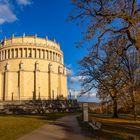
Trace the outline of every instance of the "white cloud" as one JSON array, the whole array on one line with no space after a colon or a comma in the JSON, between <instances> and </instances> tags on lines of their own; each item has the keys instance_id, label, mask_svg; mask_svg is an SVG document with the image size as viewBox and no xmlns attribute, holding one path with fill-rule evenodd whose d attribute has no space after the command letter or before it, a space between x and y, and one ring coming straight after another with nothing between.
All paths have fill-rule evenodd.
<instances>
[{"instance_id":1,"label":"white cloud","mask_svg":"<svg viewBox=\"0 0 140 140\"><path fill-rule=\"evenodd\" d=\"M70 69L71 67L72 69L72 64L66 64L66 67Z\"/></svg>"},{"instance_id":2,"label":"white cloud","mask_svg":"<svg viewBox=\"0 0 140 140\"><path fill-rule=\"evenodd\" d=\"M30 5L31 4L31 0L16 0L19 5L25 5L23 6Z\"/></svg>"},{"instance_id":3,"label":"white cloud","mask_svg":"<svg viewBox=\"0 0 140 140\"><path fill-rule=\"evenodd\" d=\"M87 97L96 97L96 93L92 92L92 91L81 95L82 91L79 91L77 95L80 97L84 97L82 96Z\"/></svg>"},{"instance_id":4,"label":"white cloud","mask_svg":"<svg viewBox=\"0 0 140 140\"><path fill-rule=\"evenodd\" d=\"M6 23L11 23L17 20L18 19L13 9L17 10L16 9L19 7L14 6L12 2L9 0L0 0L0 25ZM17 4L25 6L31 4L31 0L16 0Z\"/></svg>"},{"instance_id":5,"label":"white cloud","mask_svg":"<svg viewBox=\"0 0 140 140\"><path fill-rule=\"evenodd\" d=\"M72 82L77 82L85 79L85 77L81 76L75 76L71 77L71 79Z\"/></svg>"},{"instance_id":6,"label":"white cloud","mask_svg":"<svg viewBox=\"0 0 140 140\"><path fill-rule=\"evenodd\" d=\"M67 65L66 66L67 76L72 76L73 74L72 66L73 65L69 64Z\"/></svg>"},{"instance_id":7,"label":"white cloud","mask_svg":"<svg viewBox=\"0 0 140 140\"><path fill-rule=\"evenodd\" d=\"M1 3L0 1L0 24L6 23L7 22L8 23L16 21L17 19L16 15L14 14L9 4L7 3Z\"/></svg>"},{"instance_id":8,"label":"white cloud","mask_svg":"<svg viewBox=\"0 0 140 140\"><path fill-rule=\"evenodd\" d=\"M66 72L67 70L67 76L71 76L73 74L73 70L72 69L68 69L67 67Z\"/></svg>"}]
</instances>

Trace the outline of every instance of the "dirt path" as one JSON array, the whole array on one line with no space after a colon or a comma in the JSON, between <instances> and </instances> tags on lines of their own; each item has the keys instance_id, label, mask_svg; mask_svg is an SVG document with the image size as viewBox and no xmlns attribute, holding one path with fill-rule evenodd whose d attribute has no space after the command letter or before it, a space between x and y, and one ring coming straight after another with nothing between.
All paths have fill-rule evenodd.
<instances>
[{"instance_id":1,"label":"dirt path","mask_svg":"<svg viewBox=\"0 0 140 140\"><path fill-rule=\"evenodd\" d=\"M80 128L76 119L76 116L68 116L61 118L56 121L55 124L48 124L28 134L18 139L19 140L88 140L81 131L81 128Z\"/></svg>"}]
</instances>

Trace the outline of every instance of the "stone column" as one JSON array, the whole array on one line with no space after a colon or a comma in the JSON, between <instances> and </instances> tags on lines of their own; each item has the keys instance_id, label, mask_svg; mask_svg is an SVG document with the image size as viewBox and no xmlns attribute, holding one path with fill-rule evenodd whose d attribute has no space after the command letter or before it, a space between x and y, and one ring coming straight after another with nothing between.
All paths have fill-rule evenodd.
<instances>
[{"instance_id":1,"label":"stone column","mask_svg":"<svg viewBox=\"0 0 140 140\"><path fill-rule=\"evenodd\" d=\"M27 58L27 48L25 48L25 58Z\"/></svg>"},{"instance_id":2,"label":"stone column","mask_svg":"<svg viewBox=\"0 0 140 140\"><path fill-rule=\"evenodd\" d=\"M64 64L64 60L63 57L65 56L62 56L61 59L61 63Z\"/></svg>"},{"instance_id":3,"label":"stone column","mask_svg":"<svg viewBox=\"0 0 140 140\"><path fill-rule=\"evenodd\" d=\"M5 49L3 52L3 60L5 60Z\"/></svg>"},{"instance_id":4,"label":"stone column","mask_svg":"<svg viewBox=\"0 0 140 140\"><path fill-rule=\"evenodd\" d=\"M8 55L8 53L6 49L5 52L5 59L9 58L7 57Z\"/></svg>"},{"instance_id":5,"label":"stone column","mask_svg":"<svg viewBox=\"0 0 140 140\"><path fill-rule=\"evenodd\" d=\"M21 56L21 52L19 47L17 50L17 57L20 58Z\"/></svg>"},{"instance_id":6,"label":"stone column","mask_svg":"<svg viewBox=\"0 0 140 140\"><path fill-rule=\"evenodd\" d=\"M42 60L43 56L43 50L41 48L40 53L40 57Z\"/></svg>"},{"instance_id":7,"label":"stone column","mask_svg":"<svg viewBox=\"0 0 140 140\"><path fill-rule=\"evenodd\" d=\"M52 52L50 50L50 60L52 60Z\"/></svg>"},{"instance_id":8,"label":"stone column","mask_svg":"<svg viewBox=\"0 0 140 140\"><path fill-rule=\"evenodd\" d=\"M35 47L35 51L34 58L37 58L37 49Z\"/></svg>"},{"instance_id":9,"label":"stone column","mask_svg":"<svg viewBox=\"0 0 140 140\"><path fill-rule=\"evenodd\" d=\"M55 61L55 53L53 51L52 55L53 53L52 60Z\"/></svg>"},{"instance_id":10,"label":"stone column","mask_svg":"<svg viewBox=\"0 0 140 140\"><path fill-rule=\"evenodd\" d=\"M54 51L53 56L53 61L55 61L56 55Z\"/></svg>"},{"instance_id":11,"label":"stone column","mask_svg":"<svg viewBox=\"0 0 140 140\"><path fill-rule=\"evenodd\" d=\"M11 55L12 57L10 58L14 58L14 49L11 49Z\"/></svg>"},{"instance_id":12,"label":"stone column","mask_svg":"<svg viewBox=\"0 0 140 140\"><path fill-rule=\"evenodd\" d=\"M7 53L7 59L11 58L10 57L10 50L8 48Z\"/></svg>"},{"instance_id":13,"label":"stone column","mask_svg":"<svg viewBox=\"0 0 140 140\"><path fill-rule=\"evenodd\" d=\"M48 60L50 60L50 51L48 51Z\"/></svg>"},{"instance_id":14,"label":"stone column","mask_svg":"<svg viewBox=\"0 0 140 140\"><path fill-rule=\"evenodd\" d=\"M45 50L45 59L48 59L48 52L49 51Z\"/></svg>"},{"instance_id":15,"label":"stone column","mask_svg":"<svg viewBox=\"0 0 140 140\"><path fill-rule=\"evenodd\" d=\"M30 48L28 48L28 58L32 58L32 49Z\"/></svg>"},{"instance_id":16,"label":"stone column","mask_svg":"<svg viewBox=\"0 0 140 140\"><path fill-rule=\"evenodd\" d=\"M14 57L12 58L15 58L15 49L13 49L13 55Z\"/></svg>"},{"instance_id":17,"label":"stone column","mask_svg":"<svg viewBox=\"0 0 140 140\"><path fill-rule=\"evenodd\" d=\"M46 54L44 49L43 51L43 59L46 59L46 55L44 54Z\"/></svg>"},{"instance_id":18,"label":"stone column","mask_svg":"<svg viewBox=\"0 0 140 140\"><path fill-rule=\"evenodd\" d=\"M41 58L41 50L39 49L38 48L39 54L38 58Z\"/></svg>"},{"instance_id":19,"label":"stone column","mask_svg":"<svg viewBox=\"0 0 140 140\"><path fill-rule=\"evenodd\" d=\"M23 58L23 53L24 49L22 47L21 49L21 58Z\"/></svg>"},{"instance_id":20,"label":"stone column","mask_svg":"<svg viewBox=\"0 0 140 140\"><path fill-rule=\"evenodd\" d=\"M48 49L46 52L46 59L48 59Z\"/></svg>"},{"instance_id":21,"label":"stone column","mask_svg":"<svg viewBox=\"0 0 140 140\"><path fill-rule=\"evenodd\" d=\"M47 59L47 52L48 51L44 50L44 56L45 54L44 58Z\"/></svg>"},{"instance_id":22,"label":"stone column","mask_svg":"<svg viewBox=\"0 0 140 140\"><path fill-rule=\"evenodd\" d=\"M23 57L24 59L25 57L25 51L26 53L25 48L23 48L23 55L22 53Z\"/></svg>"},{"instance_id":23,"label":"stone column","mask_svg":"<svg viewBox=\"0 0 140 140\"><path fill-rule=\"evenodd\" d=\"M9 92L8 94L9 85L9 81L10 83L9 78L9 64L7 63L5 67L4 76L4 83L3 96L3 101L8 100L8 96Z\"/></svg>"},{"instance_id":24,"label":"stone column","mask_svg":"<svg viewBox=\"0 0 140 140\"><path fill-rule=\"evenodd\" d=\"M35 49L35 55L36 57L34 58L38 58L38 49Z\"/></svg>"},{"instance_id":25,"label":"stone column","mask_svg":"<svg viewBox=\"0 0 140 140\"><path fill-rule=\"evenodd\" d=\"M10 56L9 59L12 58L12 52L10 48L9 53L10 53L9 56Z\"/></svg>"},{"instance_id":26,"label":"stone column","mask_svg":"<svg viewBox=\"0 0 140 140\"><path fill-rule=\"evenodd\" d=\"M4 52L2 50L2 60L4 60Z\"/></svg>"},{"instance_id":27,"label":"stone column","mask_svg":"<svg viewBox=\"0 0 140 140\"><path fill-rule=\"evenodd\" d=\"M1 51L1 60L3 60L3 51Z\"/></svg>"},{"instance_id":28,"label":"stone column","mask_svg":"<svg viewBox=\"0 0 140 140\"><path fill-rule=\"evenodd\" d=\"M19 52L19 48L17 48L17 58L21 57L19 55L20 50Z\"/></svg>"},{"instance_id":29,"label":"stone column","mask_svg":"<svg viewBox=\"0 0 140 140\"><path fill-rule=\"evenodd\" d=\"M31 59L33 56L33 49L31 47L30 53L31 55Z\"/></svg>"},{"instance_id":30,"label":"stone column","mask_svg":"<svg viewBox=\"0 0 140 140\"><path fill-rule=\"evenodd\" d=\"M29 56L29 49L27 47L26 58L30 57Z\"/></svg>"}]
</instances>

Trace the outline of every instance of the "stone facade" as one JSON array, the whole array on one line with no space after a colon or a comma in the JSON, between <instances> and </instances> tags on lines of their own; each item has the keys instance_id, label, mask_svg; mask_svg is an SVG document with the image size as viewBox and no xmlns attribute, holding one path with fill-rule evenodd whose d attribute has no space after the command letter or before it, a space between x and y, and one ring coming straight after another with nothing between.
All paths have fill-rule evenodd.
<instances>
[{"instance_id":1,"label":"stone facade","mask_svg":"<svg viewBox=\"0 0 140 140\"><path fill-rule=\"evenodd\" d=\"M0 47L0 100L3 101L25 100L38 99L55 99L60 96L66 98L67 98L67 82L66 69L63 63L63 53L60 49L60 46L55 41L51 41L46 38L45 39L39 38L35 35L36 36L26 36L24 35L20 37L14 37L14 35L9 39L5 38Z\"/></svg>"}]
</instances>

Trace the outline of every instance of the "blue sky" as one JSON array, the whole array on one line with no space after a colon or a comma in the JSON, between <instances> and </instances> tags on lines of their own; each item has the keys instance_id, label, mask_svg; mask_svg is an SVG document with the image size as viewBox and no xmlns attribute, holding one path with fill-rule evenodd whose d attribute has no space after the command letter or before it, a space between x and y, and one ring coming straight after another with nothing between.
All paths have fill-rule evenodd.
<instances>
[{"instance_id":1,"label":"blue sky","mask_svg":"<svg viewBox=\"0 0 140 140\"><path fill-rule=\"evenodd\" d=\"M38 34L39 37L43 37L48 36L48 38L52 40L55 38L56 42L59 42L64 53L65 59L64 57L65 65L69 67L71 74L72 72L71 79L74 82L70 84L69 83L69 87L78 90L80 89L79 82L77 81L80 77L76 76L77 74L78 67L79 67L77 63L86 53L86 49L84 48L79 49L75 47L75 43L81 39L82 35L81 36L82 29L79 27L75 25L75 23L68 22L68 16L70 13L72 9L72 5L70 1L71 0L17 0L0 0L0 39L3 39L5 35L8 39L14 32L15 36L20 36L24 33L28 35L31 35ZM91 97L82 97L81 100L91 100ZM92 97L92 101L96 100L93 95Z\"/></svg>"}]
</instances>

